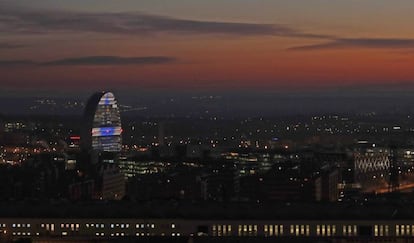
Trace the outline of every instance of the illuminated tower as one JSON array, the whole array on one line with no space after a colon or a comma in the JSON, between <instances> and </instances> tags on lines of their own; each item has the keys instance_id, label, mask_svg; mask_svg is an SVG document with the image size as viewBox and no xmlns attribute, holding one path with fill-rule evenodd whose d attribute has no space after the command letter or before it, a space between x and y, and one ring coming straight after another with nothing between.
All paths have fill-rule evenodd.
<instances>
[{"instance_id":1,"label":"illuminated tower","mask_svg":"<svg viewBox=\"0 0 414 243\"><path fill-rule=\"evenodd\" d=\"M79 167L84 173L95 179L94 182L94 193L93 198L98 199L121 200L125 194L125 183L124 176L120 171L117 163L122 146L122 140L121 136L122 132L120 113L117 102L112 92L100 92L91 96L87 103L85 110L81 136L81 147L83 151L87 158L82 161Z\"/></svg>"},{"instance_id":2,"label":"illuminated tower","mask_svg":"<svg viewBox=\"0 0 414 243\"><path fill-rule=\"evenodd\" d=\"M122 141L121 135L122 131L120 114L116 99L112 92L102 92L100 93L96 93L92 95L87 104L85 109L83 129L81 139L81 143L83 150L87 151L93 155L91 156L97 155L100 157L106 154L115 154L121 151Z\"/></svg>"}]
</instances>

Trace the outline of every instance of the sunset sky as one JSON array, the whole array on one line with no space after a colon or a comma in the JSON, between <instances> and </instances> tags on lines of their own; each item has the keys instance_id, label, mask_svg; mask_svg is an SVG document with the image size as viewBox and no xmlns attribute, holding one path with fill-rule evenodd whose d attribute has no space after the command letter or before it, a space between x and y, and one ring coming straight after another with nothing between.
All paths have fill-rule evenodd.
<instances>
[{"instance_id":1,"label":"sunset sky","mask_svg":"<svg viewBox=\"0 0 414 243\"><path fill-rule=\"evenodd\" d=\"M62 89L72 90L83 89L92 90L113 88L131 90L137 89L192 90L229 90L242 89L273 90L281 89L300 90L366 86L404 87L414 85L414 2L405 0L200 0L36 0L0 1L0 84L3 90L53 90Z\"/></svg>"}]
</instances>

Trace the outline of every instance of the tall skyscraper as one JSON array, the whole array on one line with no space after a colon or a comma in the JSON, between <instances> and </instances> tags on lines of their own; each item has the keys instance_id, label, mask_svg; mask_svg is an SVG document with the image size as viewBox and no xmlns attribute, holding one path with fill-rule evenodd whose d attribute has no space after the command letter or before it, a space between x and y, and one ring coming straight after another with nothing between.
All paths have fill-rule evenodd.
<instances>
[{"instance_id":1,"label":"tall skyscraper","mask_svg":"<svg viewBox=\"0 0 414 243\"><path fill-rule=\"evenodd\" d=\"M108 153L117 153L121 151L122 141L121 135L122 131L120 114L117 102L113 93L109 92L100 92L91 96L85 108L83 129L81 139L82 149L89 152L93 155L103 156Z\"/></svg>"},{"instance_id":2,"label":"tall skyscraper","mask_svg":"<svg viewBox=\"0 0 414 243\"><path fill-rule=\"evenodd\" d=\"M114 199L119 200L124 196L125 190L125 185L124 176L120 171L117 162L122 146L122 131L120 113L117 102L113 93L109 92L100 92L91 96L86 105L84 116L84 123L82 127L81 142L82 149L86 153L88 158L83 165L84 171L92 178L94 178L94 197L98 199Z\"/></svg>"}]
</instances>

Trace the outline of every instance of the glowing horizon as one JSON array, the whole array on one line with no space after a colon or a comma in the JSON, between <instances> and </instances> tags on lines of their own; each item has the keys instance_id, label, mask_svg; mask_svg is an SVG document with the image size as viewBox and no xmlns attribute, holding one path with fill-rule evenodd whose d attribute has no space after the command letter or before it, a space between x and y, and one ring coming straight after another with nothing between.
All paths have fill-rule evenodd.
<instances>
[{"instance_id":1,"label":"glowing horizon","mask_svg":"<svg viewBox=\"0 0 414 243\"><path fill-rule=\"evenodd\" d=\"M227 90L235 88L252 88L265 89L317 87L321 89L346 85L375 85L407 83L414 83L414 70L411 66L414 60L414 36L411 31L412 15L410 9L414 9L414 4L401 0L391 2L367 0L363 2L354 0L338 2L296 0L288 3L284 1L210 1L199 5L186 0L179 0L163 3L156 1L143 1L139 4L128 0L119 5L109 0L97 1L63 1L58 4L49 0L32 2L24 0L17 3L0 3L0 13L6 17L0 21L2 34L0 41L0 83L2 88L15 89L57 89L63 86L68 89L79 88L96 89L100 87L116 87L162 89L207 89Z\"/></svg>"}]
</instances>

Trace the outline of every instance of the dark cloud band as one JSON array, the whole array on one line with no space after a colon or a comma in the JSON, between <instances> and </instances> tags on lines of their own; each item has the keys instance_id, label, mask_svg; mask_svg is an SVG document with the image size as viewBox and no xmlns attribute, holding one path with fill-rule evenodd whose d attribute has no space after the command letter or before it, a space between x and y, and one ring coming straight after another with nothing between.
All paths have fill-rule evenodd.
<instances>
[{"instance_id":1,"label":"dark cloud band","mask_svg":"<svg viewBox=\"0 0 414 243\"><path fill-rule=\"evenodd\" d=\"M48 62L36 62L28 60L0 60L0 67L26 66L82 66L95 65L99 66L112 65L147 65L164 64L171 63L176 61L176 59L172 57L162 56L135 57L128 57L106 56L86 56L88 57L69 58L61 59Z\"/></svg>"},{"instance_id":2,"label":"dark cloud band","mask_svg":"<svg viewBox=\"0 0 414 243\"><path fill-rule=\"evenodd\" d=\"M289 50L297 50L308 51L317 50L334 49L357 48L374 48L391 49L414 48L414 39L403 39L381 38L349 38L347 39L335 39L332 41L326 43L311 45L307 45L289 48Z\"/></svg>"},{"instance_id":3,"label":"dark cloud band","mask_svg":"<svg viewBox=\"0 0 414 243\"><path fill-rule=\"evenodd\" d=\"M0 49L13 49L25 47L25 45L19 44L10 43L4 42L0 42Z\"/></svg>"},{"instance_id":4,"label":"dark cloud band","mask_svg":"<svg viewBox=\"0 0 414 243\"><path fill-rule=\"evenodd\" d=\"M43 33L70 32L88 32L118 34L139 35L157 34L161 33L174 34L207 34L253 36L258 35L264 35L307 38L329 38L329 36L303 32L299 30L282 25L270 24L244 23L208 21L182 19L156 15L132 12L112 13L101 13L58 11L34 10L0 6L0 31L4 33L36 34Z\"/></svg>"}]
</instances>

